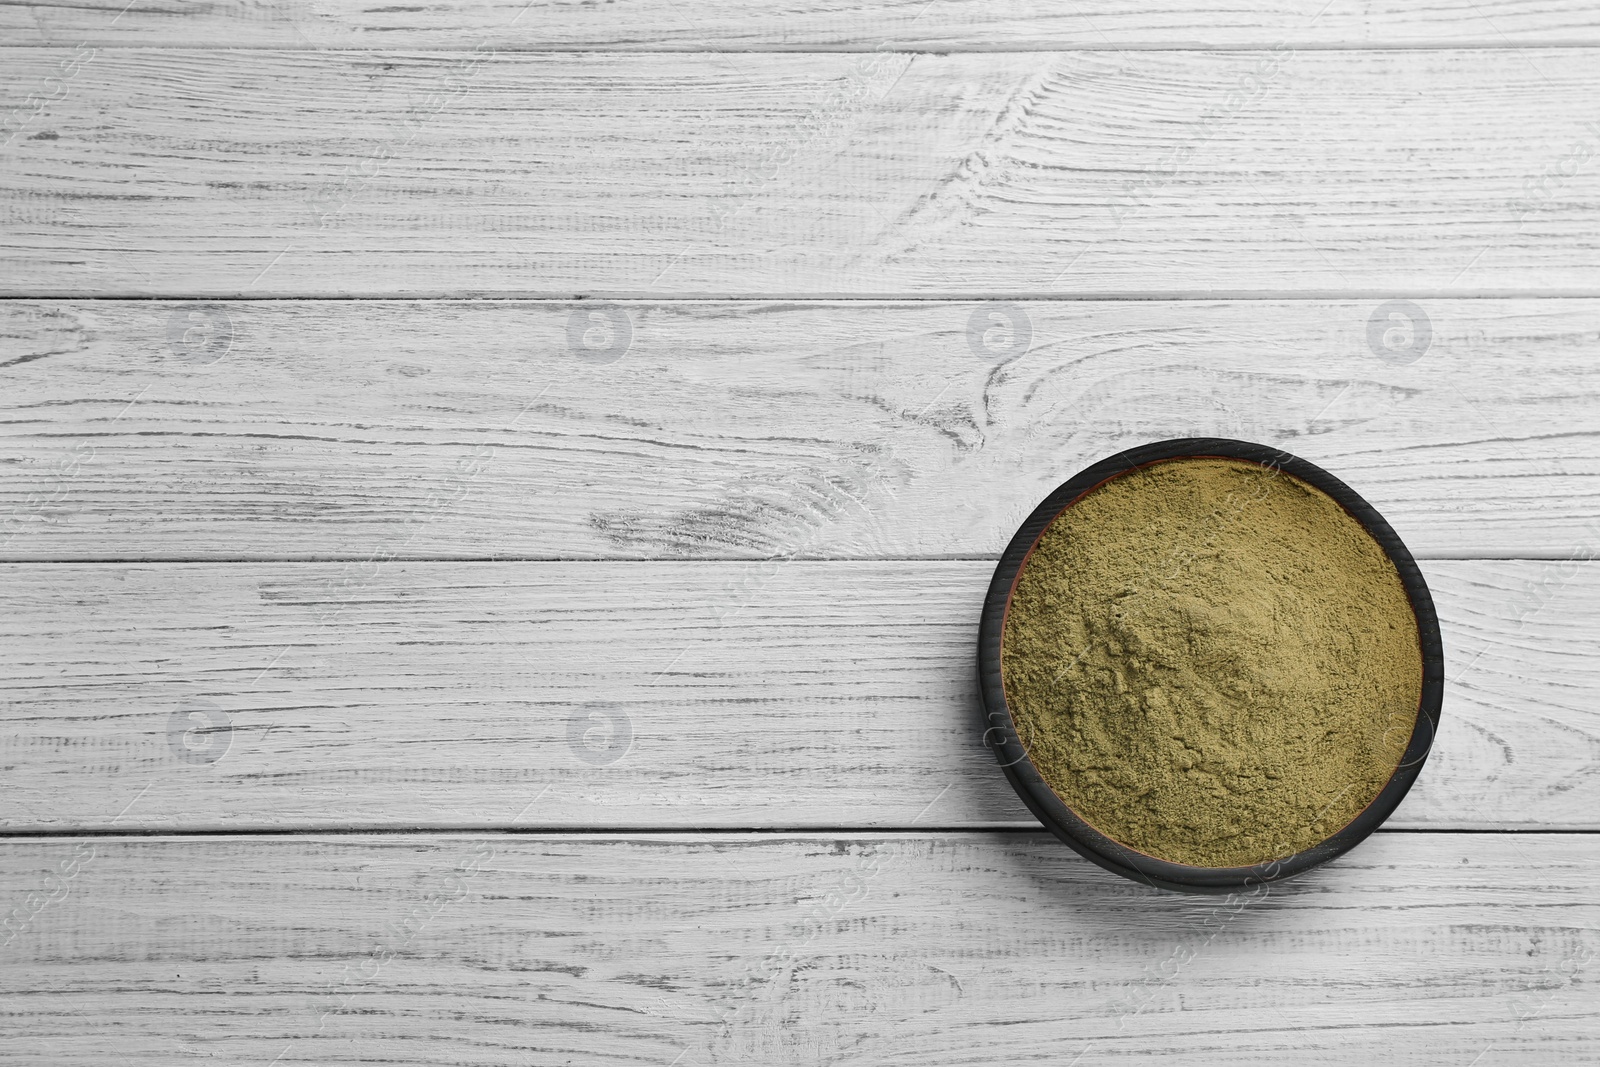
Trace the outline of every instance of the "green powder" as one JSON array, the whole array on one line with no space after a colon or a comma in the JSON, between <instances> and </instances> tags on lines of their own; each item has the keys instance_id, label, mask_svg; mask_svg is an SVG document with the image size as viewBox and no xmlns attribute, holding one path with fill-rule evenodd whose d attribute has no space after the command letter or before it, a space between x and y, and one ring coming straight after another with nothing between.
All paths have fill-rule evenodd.
<instances>
[{"instance_id":1,"label":"green powder","mask_svg":"<svg viewBox=\"0 0 1600 1067\"><path fill-rule=\"evenodd\" d=\"M1196 458L1168 461L1127 473L1092 490L1051 522L1018 575L1002 633L1002 681L1018 734L1040 774L1066 805L1106 836L1155 857L1205 867L1253 866L1306 849L1344 826L1375 798L1395 770L1409 740L1420 700L1422 665L1416 620L1396 569L1378 544L1327 494L1277 469L1237 460Z\"/></svg>"}]
</instances>

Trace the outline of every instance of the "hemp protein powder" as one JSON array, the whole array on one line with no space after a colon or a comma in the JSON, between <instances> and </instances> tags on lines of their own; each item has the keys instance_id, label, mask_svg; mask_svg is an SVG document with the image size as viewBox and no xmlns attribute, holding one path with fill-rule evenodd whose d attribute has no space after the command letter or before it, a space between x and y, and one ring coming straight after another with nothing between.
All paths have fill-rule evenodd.
<instances>
[{"instance_id":1,"label":"hemp protein powder","mask_svg":"<svg viewBox=\"0 0 1600 1067\"><path fill-rule=\"evenodd\" d=\"M1001 641L1001 682L1020 740L1045 783L1081 818L1109 838L1160 859L1202 867L1244 867L1287 857L1329 837L1370 804L1393 774L1409 742L1421 696L1423 663L1416 618L1393 562L1362 526L1324 492L1276 468L1229 458L1187 457L1135 469L1099 485L1062 511L1045 529L1019 572L1005 615Z\"/></svg>"}]
</instances>

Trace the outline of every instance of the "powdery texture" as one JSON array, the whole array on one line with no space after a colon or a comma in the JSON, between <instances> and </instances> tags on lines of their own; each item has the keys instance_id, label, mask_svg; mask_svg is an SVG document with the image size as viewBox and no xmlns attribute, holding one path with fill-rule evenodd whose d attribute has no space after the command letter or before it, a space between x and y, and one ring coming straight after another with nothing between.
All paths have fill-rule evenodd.
<instances>
[{"instance_id":1,"label":"powdery texture","mask_svg":"<svg viewBox=\"0 0 1600 1067\"><path fill-rule=\"evenodd\" d=\"M1052 521L1021 571L1006 616L1002 641L1002 676L1008 704L1031 760L1062 801L1103 834L1152 856L1198 866L1227 867L1263 863L1305 849L1343 827L1374 799L1396 768L1411 735L1421 695L1422 663L1416 621L1397 571L1377 542L1327 494L1275 468L1229 459L1198 458L1167 461L1126 474L1094 489Z\"/></svg>"}]
</instances>

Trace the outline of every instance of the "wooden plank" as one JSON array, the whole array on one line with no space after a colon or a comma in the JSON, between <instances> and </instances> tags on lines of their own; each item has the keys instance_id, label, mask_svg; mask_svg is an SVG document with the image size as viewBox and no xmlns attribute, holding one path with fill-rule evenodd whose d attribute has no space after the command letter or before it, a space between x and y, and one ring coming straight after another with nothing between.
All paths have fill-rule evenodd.
<instances>
[{"instance_id":1,"label":"wooden plank","mask_svg":"<svg viewBox=\"0 0 1600 1067\"><path fill-rule=\"evenodd\" d=\"M1593 49L1336 51L777 54L746 61L730 54L391 53L14 48L0 56L0 96L9 106L0 196L12 204L0 241L0 295L891 295L1299 293L1590 294L1600 285L1600 134L1586 102L1600 93L1600 64Z\"/></svg>"},{"instance_id":2,"label":"wooden plank","mask_svg":"<svg viewBox=\"0 0 1600 1067\"><path fill-rule=\"evenodd\" d=\"M0 568L6 704L0 825L11 831L360 827L1032 827L981 739L973 673L976 619L992 564L985 562L794 562L785 564L589 563L146 565L10 565ZM1407 828L1600 829L1600 659L1600 563L1465 561L1425 564L1445 630L1449 682L1441 731L1424 774L1392 822Z\"/></svg>"},{"instance_id":3,"label":"wooden plank","mask_svg":"<svg viewBox=\"0 0 1600 1067\"><path fill-rule=\"evenodd\" d=\"M790 1063L1004 1064L1024 1062L1239 1064L1589 1064L1600 1055L1600 1016L1594 1009L1600 840L1591 835L1378 835L1327 869L1236 897L1189 898L1142 888L1092 867L1043 834L817 837L388 837L13 841L0 848L0 899L20 924L0 960L8 1053L51 1063L171 1063L177 1053L237 1063L619 1064Z\"/></svg>"},{"instance_id":4,"label":"wooden plank","mask_svg":"<svg viewBox=\"0 0 1600 1067\"><path fill-rule=\"evenodd\" d=\"M960 50L1270 46L1283 42L1298 47L1411 47L1433 45L1600 44L1600 26L1592 6L1573 0L1484 4L1450 0L1418 8L1387 7L1347 0L1286 0L1244 7L1180 0L1131 6L1096 0L1074 4L1070 10L1039 0L942 0L913 4L820 0L777 7L758 3L704 5L652 0L603 5L514 0L374 6L349 0L299 0L265 7L238 0L195 3L88 1L0 5L0 32L10 44L211 48L556 49L701 50L871 49L885 45L909 49Z\"/></svg>"},{"instance_id":5,"label":"wooden plank","mask_svg":"<svg viewBox=\"0 0 1600 1067\"><path fill-rule=\"evenodd\" d=\"M736 303L328 302L0 301L0 557L14 560L483 558L996 557L1020 522L1053 487L1095 459L1152 439L1217 435L1274 443L1325 466L1369 497L1420 556L1555 556L1600 541L1593 517L1600 512L1600 300L1435 300L1412 305L1411 351L1389 352L1385 301Z\"/></svg>"}]
</instances>

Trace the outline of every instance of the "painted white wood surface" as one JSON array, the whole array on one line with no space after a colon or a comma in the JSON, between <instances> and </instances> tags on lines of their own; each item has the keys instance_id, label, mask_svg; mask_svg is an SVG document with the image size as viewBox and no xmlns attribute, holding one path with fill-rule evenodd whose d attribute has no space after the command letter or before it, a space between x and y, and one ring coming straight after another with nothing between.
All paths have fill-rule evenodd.
<instances>
[{"instance_id":1,"label":"painted white wood surface","mask_svg":"<svg viewBox=\"0 0 1600 1067\"><path fill-rule=\"evenodd\" d=\"M1419 556L1546 556L1600 550L1600 300L1425 300L1415 305L1414 362L1398 366L1368 328L1385 301L628 303L607 306L521 301L73 301L0 301L0 557L12 559L157 559L997 557L1019 522L1059 483L1095 459L1149 440L1212 434L1278 444L1330 469L1375 503Z\"/></svg>"},{"instance_id":2,"label":"painted white wood surface","mask_svg":"<svg viewBox=\"0 0 1600 1067\"><path fill-rule=\"evenodd\" d=\"M166 1064L207 1058L230 1064L361 1063L446 1065L1028 1063L1341 1064L1591 1064L1600 1054L1594 987L1600 943L1599 839L1592 836L1382 834L1306 879L1235 898L1162 895L1095 869L1043 834L581 837L457 836L8 842L0 872L0 901L30 918L0 956L0 995L10 1057L28 1062Z\"/></svg>"},{"instance_id":3,"label":"painted white wood surface","mask_svg":"<svg viewBox=\"0 0 1600 1067\"><path fill-rule=\"evenodd\" d=\"M1581 48L1391 51L1268 50L841 55L402 53L13 48L0 55L0 97L13 102L0 176L8 217L0 238L0 293L19 295L894 295L1296 293L1593 293L1600 282L1600 128L1586 103L1600 94L1600 52Z\"/></svg>"},{"instance_id":4,"label":"painted white wood surface","mask_svg":"<svg viewBox=\"0 0 1600 1067\"><path fill-rule=\"evenodd\" d=\"M8 830L407 827L739 828L1035 826L984 747L975 684L975 626L992 565L989 561L781 563L581 563L22 565L0 566L0 643L6 692L0 826ZM1440 561L1424 564L1443 621L1448 681L1441 731L1419 782L1391 823L1416 828L1600 829L1600 562Z\"/></svg>"},{"instance_id":5,"label":"painted white wood surface","mask_svg":"<svg viewBox=\"0 0 1600 1067\"><path fill-rule=\"evenodd\" d=\"M887 1063L1594 1063L1600 1045L1593 986L1600 840L1597 830L1596 585L1595 308L1600 272L1596 20L1592 4L1279 2L1267 7L816 2L760 11L636 0L620 4L116 3L0 5L0 296L156 296L156 301L0 300L0 561L0 577L0 833L0 869L0 1059L29 1063ZM1420 783L1388 828L1342 861L1253 901L1155 895L1089 866L1030 826L977 738L970 649L989 562L1032 503L1087 460L1140 441L1196 432L1266 439L1331 467L1379 505L1423 556L1425 564L1447 631L1446 723ZM1425 306L1433 341L1415 363L1386 363L1366 329L1379 304L1400 297ZM990 320L986 299L1229 295L1299 299L1020 302L1024 320ZM208 296L427 298L212 303ZM634 296L621 317L561 300ZM141 839L129 831L289 831ZM447 828L575 831L462 837ZM600 362L625 324L626 355ZM1006 347L1025 320L1030 352Z\"/></svg>"},{"instance_id":6,"label":"painted white wood surface","mask_svg":"<svg viewBox=\"0 0 1600 1067\"><path fill-rule=\"evenodd\" d=\"M355 0L288 0L268 6L237 0L202 3L65 2L21 2L0 6L0 33L14 45L175 46L190 48L545 49L701 50L870 50L887 45L908 49L955 50L1274 46L1372 48L1600 43L1600 22L1592 5L1576 0L1483 3L1443 0L1423 6L1372 3L1367 0L1278 0L1244 6L1181 0L1135 5L1089 0L1066 6L1038 0L929 0L913 3L861 3L856 0L811 0L807 3L698 5L662 0L578 4L547 0L471 0L461 3L418 3L378 7Z\"/></svg>"}]
</instances>

